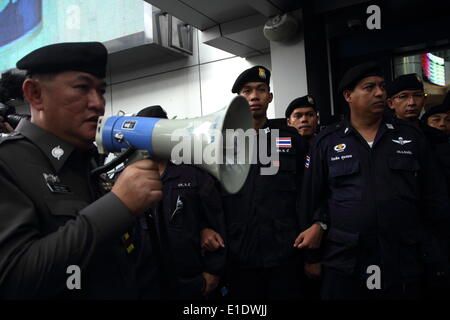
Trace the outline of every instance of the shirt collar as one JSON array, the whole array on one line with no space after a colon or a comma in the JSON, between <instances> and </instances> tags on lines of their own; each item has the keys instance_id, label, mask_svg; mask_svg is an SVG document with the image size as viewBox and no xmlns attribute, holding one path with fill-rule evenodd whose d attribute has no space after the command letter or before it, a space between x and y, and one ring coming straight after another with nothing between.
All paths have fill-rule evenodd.
<instances>
[{"instance_id":1,"label":"shirt collar","mask_svg":"<svg viewBox=\"0 0 450 320\"><path fill-rule=\"evenodd\" d=\"M23 119L19 124L16 129L20 133L38 147L49 160L55 171L59 172L64 165L71 154L75 149L72 145L49 132L43 129L27 120Z\"/></svg>"},{"instance_id":2,"label":"shirt collar","mask_svg":"<svg viewBox=\"0 0 450 320\"><path fill-rule=\"evenodd\" d=\"M397 131L396 126L396 125L392 119L383 117L382 121L381 121L377 136L382 134L387 131ZM358 132L352 126L350 122L346 117L340 124L342 133L342 137L344 137L353 133Z\"/></svg>"},{"instance_id":3,"label":"shirt collar","mask_svg":"<svg viewBox=\"0 0 450 320\"><path fill-rule=\"evenodd\" d=\"M181 173L176 169L179 168L178 165L174 164L170 161L168 161L167 165L161 177L162 182L179 177Z\"/></svg>"}]
</instances>

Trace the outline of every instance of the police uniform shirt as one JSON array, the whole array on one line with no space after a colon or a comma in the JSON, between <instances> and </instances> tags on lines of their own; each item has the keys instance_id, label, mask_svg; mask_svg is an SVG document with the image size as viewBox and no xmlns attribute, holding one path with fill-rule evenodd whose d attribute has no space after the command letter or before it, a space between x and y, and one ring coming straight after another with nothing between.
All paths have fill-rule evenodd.
<instances>
[{"instance_id":1,"label":"police uniform shirt","mask_svg":"<svg viewBox=\"0 0 450 320\"><path fill-rule=\"evenodd\" d=\"M96 200L97 194L93 187L95 183L89 180L89 171L90 153L79 151L57 137L26 120L22 120L16 132L0 141L0 246L0 297L5 298L91 298L104 299L137 298L137 287L130 259L120 238L130 227L134 219L123 203L111 192ZM81 267L81 290L68 290L66 283L68 277L67 268L72 265Z\"/></svg>"},{"instance_id":2,"label":"police uniform shirt","mask_svg":"<svg viewBox=\"0 0 450 320\"><path fill-rule=\"evenodd\" d=\"M275 129L279 130L279 140L276 149L280 159L268 164L257 163L251 165L247 179L241 190L235 194L224 194L223 198L227 223L228 248L230 262L240 268L266 268L279 266L298 256L298 250L293 247L294 242L299 233L299 219L297 207L300 192L299 188L305 155L305 147L302 139L294 128L287 126L285 120L281 122L275 119L267 121L260 130L256 144L259 145L259 139L266 139L269 151L271 143L277 143L276 138L271 131ZM261 175L261 167L278 166L278 172L273 175Z\"/></svg>"},{"instance_id":3,"label":"police uniform shirt","mask_svg":"<svg viewBox=\"0 0 450 320\"><path fill-rule=\"evenodd\" d=\"M324 265L350 275L367 276L366 269L369 265L379 265L382 271L383 289L401 279L418 277L423 271L422 258L420 247L424 241L427 227L435 227L448 222L448 209L445 197L445 187L441 176L437 170L423 136L417 128L403 122L392 119L387 121L383 119L371 148L347 120L324 130L318 135L305 171L305 177L301 203L303 210L309 217L309 222L326 221L330 227L322 242L323 254L322 261Z\"/></svg>"}]
</instances>

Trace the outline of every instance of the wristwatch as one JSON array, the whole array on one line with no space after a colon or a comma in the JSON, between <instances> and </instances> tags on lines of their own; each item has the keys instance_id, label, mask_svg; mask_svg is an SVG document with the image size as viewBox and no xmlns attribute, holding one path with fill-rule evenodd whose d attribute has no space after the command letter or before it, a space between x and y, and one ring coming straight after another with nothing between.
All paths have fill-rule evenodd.
<instances>
[{"instance_id":1,"label":"wristwatch","mask_svg":"<svg viewBox=\"0 0 450 320\"><path fill-rule=\"evenodd\" d=\"M321 221L318 221L315 223L319 224L319 225L323 231L327 230L328 227L327 224L326 224Z\"/></svg>"}]
</instances>

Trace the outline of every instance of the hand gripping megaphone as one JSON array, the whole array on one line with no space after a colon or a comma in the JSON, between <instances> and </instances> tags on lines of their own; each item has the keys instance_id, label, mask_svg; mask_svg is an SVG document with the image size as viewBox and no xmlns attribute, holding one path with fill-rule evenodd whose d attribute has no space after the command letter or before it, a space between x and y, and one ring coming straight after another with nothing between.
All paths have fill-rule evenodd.
<instances>
[{"instance_id":1,"label":"hand gripping megaphone","mask_svg":"<svg viewBox=\"0 0 450 320\"><path fill-rule=\"evenodd\" d=\"M110 152L120 152L131 147L135 150L146 150L150 158L157 159L173 159L174 151L184 159L184 163L193 164L205 170L217 178L228 193L237 193L245 182L249 171L253 148L251 143L247 144L245 152L248 156L245 161L235 161L235 154L230 154L226 148L236 147L236 143L228 140L237 138L229 134L230 130L238 130L245 131L252 128L252 118L248 103L245 98L236 95L228 106L214 113L205 116L190 119L174 120L155 118L124 116L99 117L96 135L96 144L100 154L106 154ZM207 149L212 150L208 162L202 156L200 162L198 158L199 153L203 155Z\"/></svg>"}]
</instances>

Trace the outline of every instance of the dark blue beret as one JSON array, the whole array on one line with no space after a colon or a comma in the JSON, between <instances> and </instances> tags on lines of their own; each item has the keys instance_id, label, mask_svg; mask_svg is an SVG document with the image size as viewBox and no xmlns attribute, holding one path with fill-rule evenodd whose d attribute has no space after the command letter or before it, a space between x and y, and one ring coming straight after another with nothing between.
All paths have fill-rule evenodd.
<instances>
[{"instance_id":1,"label":"dark blue beret","mask_svg":"<svg viewBox=\"0 0 450 320\"><path fill-rule=\"evenodd\" d=\"M404 90L423 90L424 88L422 81L419 78L417 74L413 73L414 74L408 74L402 75L396 78L393 82L388 84L386 87L387 97L391 97L396 94Z\"/></svg>"},{"instance_id":2,"label":"dark blue beret","mask_svg":"<svg viewBox=\"0 0 450 320\"><path fill-rule=\"evenodd\" d=\"M17 69L26 70L28 74L44 74L61 72L66 71L77 71L89 73L100 78L104 78L106 74L107 50L103 44L99 42L69 42L65 43L59 43L46 46L37 49L28 54L16 63Z\"/></svg>"},{"instance_id":3,"label":"dark blue beret","mask_svg":"<svg viewBox=\"0 0 450 320\"><path fill-rule=\"evenodd\" d=\"M246 83L251 82L265 82L269 87L271 73L268 69L263 66L255 66L248 69L241 73L236 80L232 88L232 93L239 93Z\"/></svg>"},{"instance_id":4,"label":"dark blue beret","mask_svg":"<svg viewBox=\"0 0 450 320\"><path fill-rule=\"evenodd\" d=\"M317 110L314 98L310 95L308 95L301 97L297 98L290 102L285 112L285 118L289 118L292 113L296 108L307 107L312 107L316 112Z\"/></svg>"},{"instance_id":5,"label":"dark blue beret","mask_svg":"<svg viewBox=\"0 0 450 320\"><path fill-rule=\"evenodd\" d=\"M383 69L378 63L372 61L360 64L351 68L346 72L342 78L338 88L338 92L341 93L345 90L349 89L353 89L360 80L367 77L373 76L377 76L384 77Z\"/></svg>"}]
</instances>

